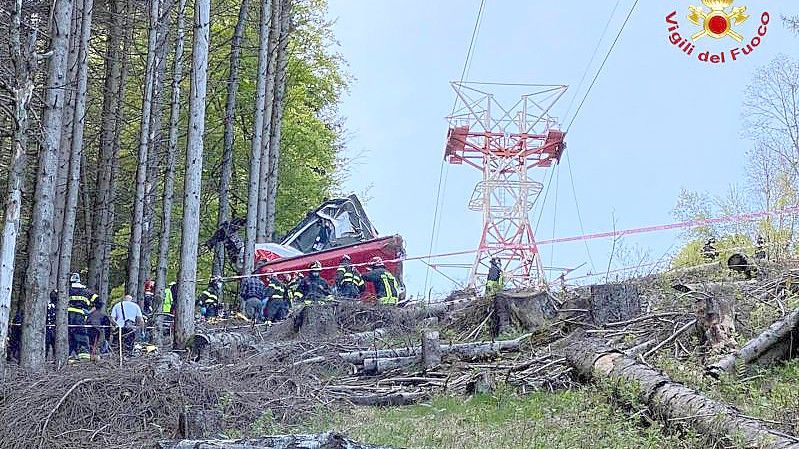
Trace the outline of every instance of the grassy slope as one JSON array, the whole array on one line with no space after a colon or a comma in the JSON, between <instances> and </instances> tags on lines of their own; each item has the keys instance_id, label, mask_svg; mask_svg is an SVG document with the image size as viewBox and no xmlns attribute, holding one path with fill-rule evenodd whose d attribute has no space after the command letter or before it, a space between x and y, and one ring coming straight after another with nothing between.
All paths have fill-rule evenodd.
<instances>
[{"instance_id":1,"label":"grassy slope","mask_svg":"<svg viewBox=\"0 0 799 449\"><path fill-rule=\"evenodd\" d=\"M537 393L521 397L511 393L499 393L493 396L477 396L469 398L439 397L427 404L408 407L374 408L356 408L331 416L308 425L302 430L315 432L336 429L364 442L411 448L440 448L463 449L472 447L513 449L548 448L601 448L605 449L648 448L698 448L704 446L691 437L668 435L658 425L642 426L639 420L631 419L627 413L612 408L603 396L592 388L554 393Z\"/></svg>"}]
</instances>

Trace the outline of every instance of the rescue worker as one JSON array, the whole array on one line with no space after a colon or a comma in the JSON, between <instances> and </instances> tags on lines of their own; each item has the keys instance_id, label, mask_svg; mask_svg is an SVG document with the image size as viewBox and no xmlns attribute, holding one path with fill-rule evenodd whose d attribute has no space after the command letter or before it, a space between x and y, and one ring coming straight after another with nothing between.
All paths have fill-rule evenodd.
<instances>
[{"instance_id":1,"label":"rescue worker","mask_svg":"<svg viewBox=\"0 0 799 449\"><path fill-rule=\"evenodd\" d=\"M303 300L303 295L299 287L303 277L302 273L297 273L292 276L289 272L286 276L286 283L289 293L290 305L297 304Z\"/></svg>"},{"instance_id":2,"label":"rescue worker","mask_svg":"<svg viewBox=\"0 0 799 449\"><path fill-rule=\"evenodd\" d=\"M109 352L109 344L111 337L111 321L109 317L105 312L104 307L104 302L98 298L94 302L94 307L87 317L87 324L89 325L88 334L91 351L92 355Z\"/></svg>"},{"instance_id":3,"label":"rescue worker","mask_svg":"<svg viewBox=\"0 0 799 449\"><path fill-rule=\"evenodd\" d=\"M501 259L495 257L490 260L490 266L486 284L485 296L492 297L504 288L504 278L501 266Z\"/></svg>"},{"instance_id":4,"label":"rescue worker","mask_svg":"<svg viewBox=\"0 0 799 449\"><path fill-rule=\"evenodd\" d=\"M335 283L338 297L345 299L354 300L359 298L365 289L365 283L360 273L356 267L352 266L352 262L350 256L345 254L340 261L336 273L336 279Z\"/></svg>"},{"instance_id":5,"label":"rescue worker","mask_svg":"<svg viewBox=\"0 0 799 449\"><path fill-rule=\"evenodd\" d=\"M20 361L21 342L23 318L21 309L18 307L9 327L8 332L8 339L7 360L12 361L10 360Z\"/></svg>"},{"instance_id":6,"label":"rescue worker","mask_svg":"<svg viewBox=\"0 0 799 449\"><path fill-rule=\"evenodd\" d=\"M719 255L719 251L715 248L716 240L713 236L707 240L702 249L702 254L705 259L712 261L716 259Z\"/></svg>"},{"instance_id":7,"label":"rescue worker","mask_svg":"<svg viewBox=\"0 0 799 449\"><path fill-rule=\"evenodd\" d=\"M241 299L241 310L247 318L256 322L262 320L262 302L267 296L266 286L264 284L254 271L253 275L243 278L240 282L239 295Z\"/></svg>"},{"instance_id":8,"label":"rescue worker","mask_svg":"<svg viewBox=\"0 0 799 449\"><path fill-rule=\"evenodd\" d=\"M333 227L331 223L327 220L321 220L321 224L318 235L313 246L313 250L320 251L329 247L330 246L333 233Z\"/></svg>"},{"instance_id":9,"label":"rescue worker","mask_svg":"<svg viewBox=\"0 0 799 449\"><path fill-rule=\"evenodd\" d=\"M267 302L262 312L265 320L271 322L283 321L288 315L290 304L290 294L287 285L280 281L274 273L274 271L270 270L270 275L268 279L267 294Z\"/></svg>"},{"instance_id":10,"label":"rescue worker","mask_svg":"<svg viewBox=\"0 0 799 449\"><path fill-rule=\"evenodd\" d=\"M367 273L363 275L363 279L373 284L377 298L378 303L384 305L395 305L397 302L400 288L397 280L393 274L387 270L381 258L377 256L372 258L368 265L370 269Z\"/></svg>"},{"instance_id":11,"label":"rescue worker","mask_svg":"<svg viewBox=\"0 0 799 449\"><path fill-rule=\"evenodd\" d=\"M164 298L161 312L164 313L173 314L173 305L178 295L178 287L176 282L171 282L168 286L164 291Z\"/></svg>"},{"instance_id":12,"label":"rescue worker","mask_svg":"<svg viewBox=\"0 0 799 449\"><path fill-rule=\"evenodd\" d=\"M144 293L143 298L140 304L139 304L143 314L148 315L152 314L152 308L154 296L154 292L155 284L153 280L147 279L144 283Z\"/></svg>"},{"instance_id":13,"label":"rescue worker","mask_svg":"<svg viewBox=\"0 0 799 449\"><path fill-rule=\"evenodd\" d=\"M756 260L767 260L767 255L765 247L766 247L766 240L762 235L758 235L756 241L755 251L754 256Z\"/></svg>"},{"instance_id":14,"label":"rescue worker","mask_svg":"<svg viewBox=\"0 0 799 449\"><path fill-rule=\"evenodd\" d=\"M322 264L318 261L314 261L309 266L309 275L301 280L299 286L299 290L302 295L302 299L306 305L324 303L327 297L331 295L330 287L326 281L321 276Z\"/></svg>"},{"instance_id":15,"label":"rescue worker","mask_svg":"<svg viewBox=\"0 0 799 449\"><path fill-rule=\"evenodd\" d=\"M120 344L128 355L134 349L137 327L139 331L144 331L145 325L143 315L139 306L133 299L131 295L125 295L122 300L113 306L111 312L111 316L118 329L118 335L121 339Z\"/></svg>"},{"instance_id":16,"label":"rescue worker","mask_svg":"<svg viewBox=\"0 0 799 449\"><path fill-rule=\"evenodd\" d=\"M200 309L201 315L207 319L218 316L220 302L221 286L221 278L214 278L209 281L208 288L199 295L196 302Z\"/></svg>"},{"instance_id":17,"label":"rescue worker","mask_svg":"<svg viewBox=\"0 0 799 449\"><path fill-rule=\"evenodd\" d=\"M97 296L81 283L80 275L77 273L72 273L70 277L70 281L68 309L69 339L70 357L74 352L79 360L89 360L90 356L89 349L89 342L88 333L86 327L86 320Z\"/></svg>"},{"instance_id":18,"label":"rescue worker","mask_svg":"<svg viewBox=\"0 0 799 449\"><path fill-rule=\"evenodd\" d=\"M45 358L47 359L48 355L52 353L52 357L55 358L55 332L57 312L58 293L57 290L51 290L49 301L47 308L45 342Z\"/></svg>"}]
</instances>

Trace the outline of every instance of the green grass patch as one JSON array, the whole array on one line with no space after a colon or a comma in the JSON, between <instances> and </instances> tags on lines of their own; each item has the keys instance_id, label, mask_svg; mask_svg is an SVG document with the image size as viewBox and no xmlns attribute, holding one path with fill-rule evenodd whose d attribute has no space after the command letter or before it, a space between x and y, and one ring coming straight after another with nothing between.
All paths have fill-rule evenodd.
<instances>
[{"instance_id":1,"label":"green grass patch","mask_svg":"<svg viewBox=\"0 0 799 449\"><path fill-rule=\"evenodd\" d=\"M630 449L635 448L694 448L707 447L691 436L667 434L658 424L649 425L644 421L610 405L603 394L594 388L554 393L536 393L524 396L502 391L492 395L480 395L466 398L449 396L438 397L428 403L414 406L377 408L361 407L343 410L336 414L319 415L318 419L295 430L319 432L336 429L359 441L408 448L446 448L459 449L478 447L487 449L574 448Z\"/></svg>"}]
</instances>

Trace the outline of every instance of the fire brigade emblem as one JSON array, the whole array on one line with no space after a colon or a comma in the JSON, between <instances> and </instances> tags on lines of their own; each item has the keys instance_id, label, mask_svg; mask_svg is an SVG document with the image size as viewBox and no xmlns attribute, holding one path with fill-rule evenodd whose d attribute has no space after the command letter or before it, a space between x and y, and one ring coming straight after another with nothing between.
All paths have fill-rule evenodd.
<instances>
[{"instance_id":1,"label":"fire brigade emblem","mask_svg":"<svg viewBox=\"0 0 799 449\"><path fill-rule=\"evenodd\" d=\"M705 36L709 36L716 39L721 39L727 36L732 38L738 42L742 42L743 36L734 30L733 26L739 25L746 21L749 17L746 13L747 6L732 7L734 0L702 0L702 3L711 11L707 11L704 7L689 6L689 11L688 18L694 25L704 28L692 36L692 40L695 41Z\"/></svg>"}]
</instances>

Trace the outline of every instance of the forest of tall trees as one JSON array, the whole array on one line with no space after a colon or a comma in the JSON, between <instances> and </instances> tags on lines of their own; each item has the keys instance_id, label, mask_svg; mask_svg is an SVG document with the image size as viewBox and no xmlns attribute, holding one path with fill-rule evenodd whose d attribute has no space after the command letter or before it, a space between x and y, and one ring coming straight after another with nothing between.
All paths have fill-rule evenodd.
<instances>
[{"instance_id":1,"label":"forest of tall trees","mask_svg":"<svg viewBox=\"0 0 799 449\"><path fill-rule=\"evenodd\" d=\"M56 0L52 2L3 0L0 42L0 179L7 180L0 207L4 219L0 249L0 341L5 341L13 317L22 322L20 364L34 371L45 365L45 318L51 292L58 291L55 356L57 366L67 358L66 315L70 272L79 272L85 284L109 304L125 295L142 296L145 279L155 281L157 299L170 282L178 281L181 301L176 307L175 344L180 348L192 334L194 297L212 273L222 275L226 257L221 246L209 251L203 243L221 223L236 218L247 219L245 252L251 255L254 242L267 242L286 230L337 186L342 132L336 107L348 81L326 17L326 0L152 0L144 2L125 0ZM5 363L5 345L0 345L0 363Z\"/></svg>"}]
</instances>

